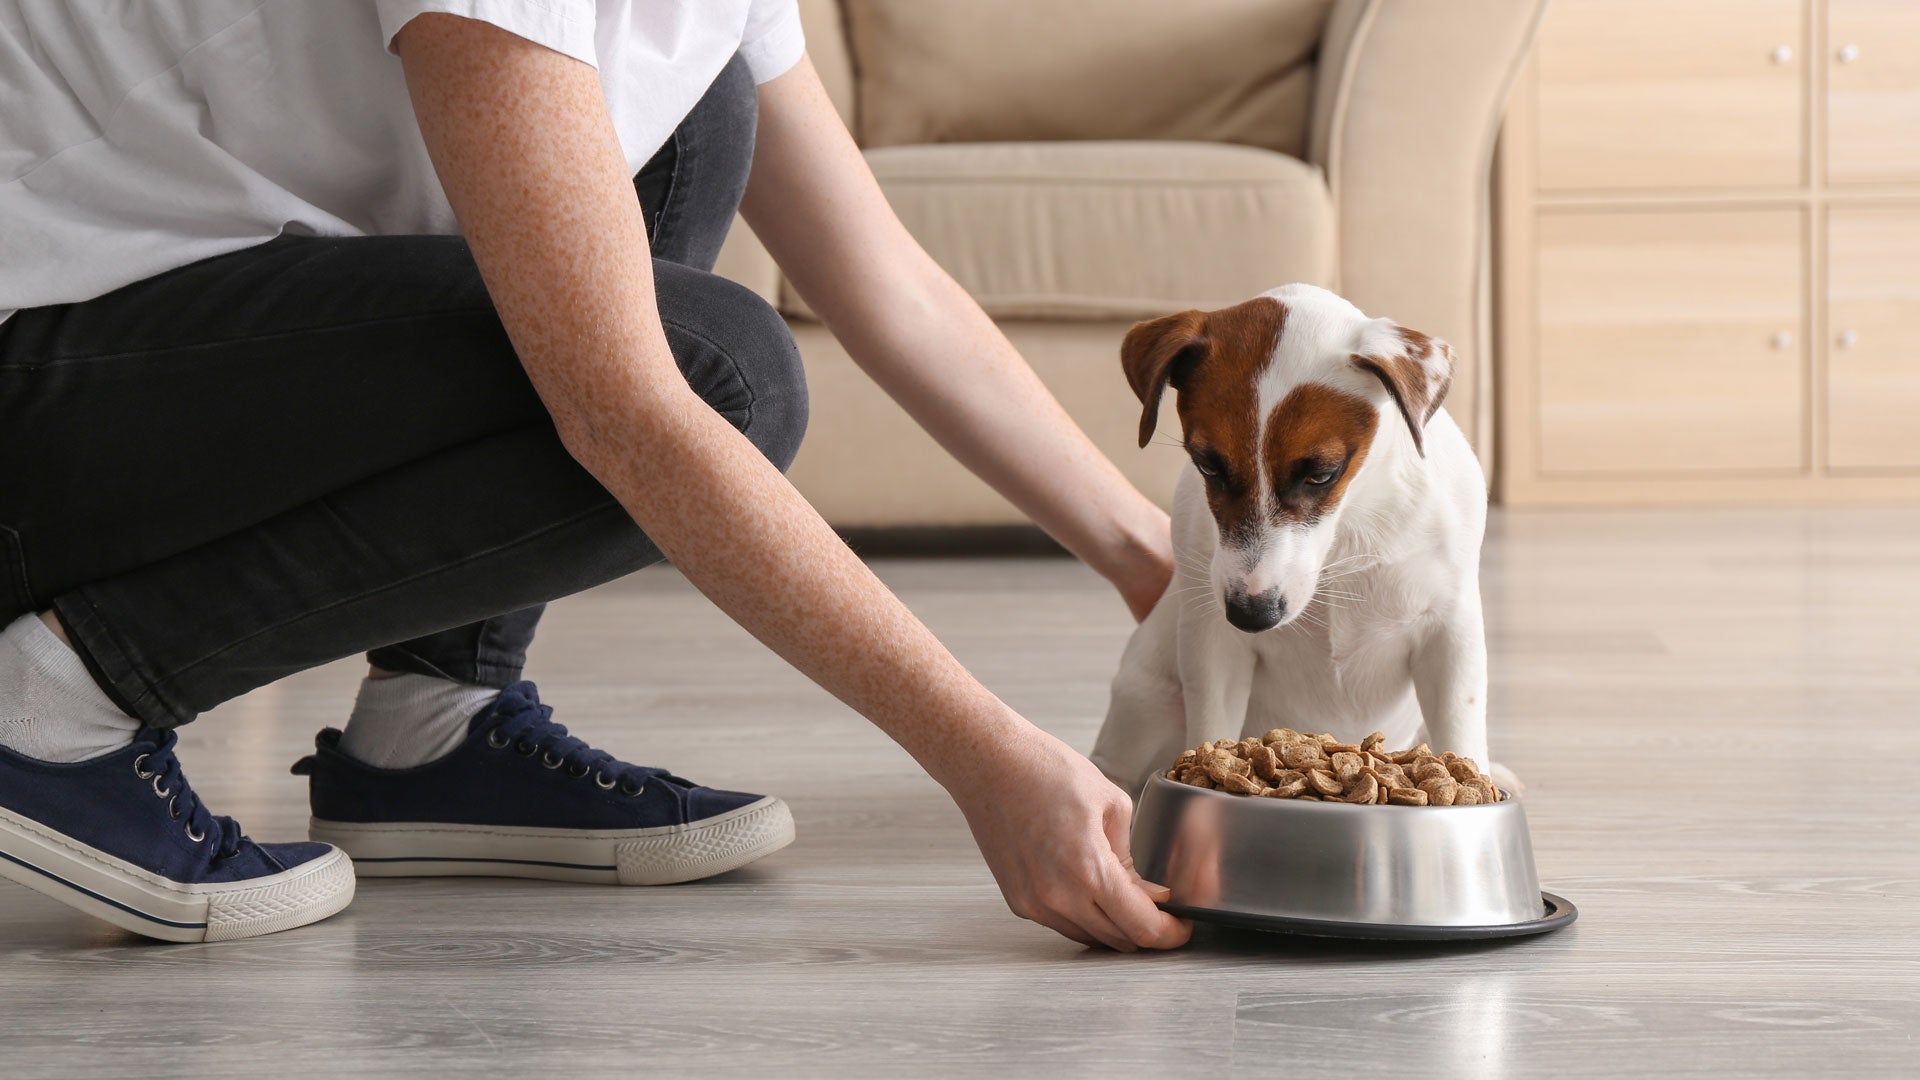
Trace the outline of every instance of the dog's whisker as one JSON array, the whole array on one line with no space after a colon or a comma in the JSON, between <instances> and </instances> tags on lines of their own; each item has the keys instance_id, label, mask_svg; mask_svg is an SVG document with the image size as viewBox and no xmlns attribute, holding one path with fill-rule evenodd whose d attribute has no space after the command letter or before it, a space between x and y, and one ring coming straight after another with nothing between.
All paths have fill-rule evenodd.
<instances>
[{"instance_id":1,"label":"dog's whisker","mask_svg":"<svg viewBox=\"0 0 1920 1080\"><path fill-rule=\"evenodd\" d=\"M1331 566L1335 566L1365 558L1378 558L1382 556L1375 552L1358 552L1329 562L1325 565Z\"/></svg>"},{"instance_id":2,"label":"dog's whisker","mask_svg":"<svg viewBox=\"0 0 1920 1080\"><path fill-rule=\"evenodd\" d=\"M1370 562L1355 564L1362 559L1378 559L1379 557L1370 553L1363 555L1349 557L1324 564L1321 568L1321 575L1325 577L1344 577L1371 569L1374 564Z\"/></svg>"},{"instance_id":3,"label":"dog's whisker","mask_svg":"<svg viewBox=\"0 0 1920 1080\"><path fill-rule=\"evenodd\" d=\"M1365 573L1374 567L1369 563L1365 565L1354 565L1350 564L1343 567L1321 567L1321 572L1328 577L1351 577L1360 573Z\"/></svg>"},{"instance_id":4,"label":"dog's whisker","mask_svg":"<svg viewBox=\"0 0 1920 1080\"><path fill-rule=\"evenodd\" d=\"M1316 593L1309 601L1307 606L1309 609L1316 606L1330 610L1338 609L1345 610L1352 608L1355 604L1365 602L1363 598L1352 598L1351 602L1335 597L1330 598Z\"/></svg>"}]
</instances>

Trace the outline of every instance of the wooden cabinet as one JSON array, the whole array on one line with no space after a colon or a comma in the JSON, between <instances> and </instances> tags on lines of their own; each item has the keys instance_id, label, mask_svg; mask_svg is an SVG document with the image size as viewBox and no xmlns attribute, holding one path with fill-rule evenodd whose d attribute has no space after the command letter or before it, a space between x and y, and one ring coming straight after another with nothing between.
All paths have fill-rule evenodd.
<instances>
[{"instance_id":1,"label":"wooden cabinet","mask_svg":"<svg viewBox=\"0 0 1920 1080\"><path fill-rule=\"evenodd\" d=\"M1836 470L1920 469L1920 206L1903 207L1835 207L1830 213L1828 228L1828 296L1827 427L1828 461Z\"/></svg>"},{"instance_id":2,"label":"wooden cabinet","mask_svg":"<svg viewBox=\"0 0 1920 1080\"><path fill-rule=\"evenodd\" d=\"M1827 69L1827 177L1835 184L1907 183L1920 181L1920 3L1915 0L1828 0Z\"/></svg>"},{"instance_id":3,"label":"wooden cabinet","mask_svg":"<svg viewBox=\"0 0 1920 1080\"><path fill-rule=\"evenodd\" d=\"M1552 216L1540 222L1538 245L1539 466L1544 473L1565 475L1692 474L1723 470L1797 470L1804 459L1805 370L1803 223L1798 210L1693 212L1601 210Z\"/></svg>"},{"instance_id":4,"label":"wooden cabinet","mask_svg":"<svg viewBox=\"0 0 1920 1080\"><path fill-rule=\"evenodd\" d=\"M1713 185L1736 187L1797 184L1802 178L1806 0L1555 0L1539 36L1537 154L1541 189L1561 191Z\"/></svg>"},{"instance_id":5,"label":"wooden cabinet","mask_svg":"<svg viewBox=\"0 0 1920 1080\"><path fill-rule=\"evenodd\" d=\"M1920 499L1920 0L1557 0L1548 7L1535 52L1515 88L1496 163L1495 331L1496 495L1509 503L1573 505Z\"/></svg>"}]
</instances>

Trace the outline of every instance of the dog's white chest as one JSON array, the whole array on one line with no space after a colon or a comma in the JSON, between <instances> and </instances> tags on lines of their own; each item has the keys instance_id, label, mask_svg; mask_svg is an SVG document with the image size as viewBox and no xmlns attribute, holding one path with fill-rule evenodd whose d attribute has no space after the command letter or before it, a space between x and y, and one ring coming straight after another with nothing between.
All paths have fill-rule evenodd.
<instances>
[{"instance_id":1,"label":"dog's white chest","mask_svg":"<svg viewBox=\"0 0 1920 1080\"><path fill-rule=\"evenodd\" d=\"M1238 735L1258 734L1276 726L1327 732L1356 741L1372 730L1384 731L1391 745L1406 745L1421 722L1410 670L1414 629L1421 613L1391 594L1371 590L1356 582L1345 590L1351 597L1318 601L1302 618L1279 631L1248 638L1245 645L1254 653L1254 669L1245 718Z\"/></svg>"}]
</instances>

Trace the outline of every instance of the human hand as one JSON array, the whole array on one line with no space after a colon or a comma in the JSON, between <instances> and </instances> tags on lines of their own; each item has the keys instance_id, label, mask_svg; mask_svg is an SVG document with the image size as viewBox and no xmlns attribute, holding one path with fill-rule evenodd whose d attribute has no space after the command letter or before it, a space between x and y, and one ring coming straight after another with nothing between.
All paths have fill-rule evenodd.
<instances>
[{"instance_id":1,"label":"human hand","mask_svg":"<svg viewBox=\"0 0 1920 1080\"><path fill-rule=\"evenodd\" d=\"M1173 578L1174 560L1168 515L1147 503L1147 512L1139 515L1144 520L1113 530L1109 541L1096 551L1083 555L1087 562L1113 585L1127 605L1136 622L1144 621L1165 593Z\"/></svg>"},{"instance_id":2,"label":"human hand","mask_svg":"<svg viewBox=\"0 0 1920 1080\"><path fill-rule=\"evenodd\" d=\"M1143 622L1165 593L1174 574L1171 549L1164 551L1156 551L1143 554L1126 574L1113 580L1115 584L1136 622Z\"/></svg>"},{"instance_id":3,"label":"human hand","mask_svg":"<svg viewBox=\"0 0 1920 1080\"><path fill-rule=\"evenodd\" d=\"M978 844L1012 912L1086 945L1103 944L1118 951L1177 948L1188 941L1192 924L1162 912L1154 905L1170 896L1166 887L1145 882L1134 870L1128 851L1132 807L1129 799L1082 756L1048 734L1031 727L975 782L950 785ZM1030 793L1028 798L1008 798L1009 791Z\"/></svg>"}]
</instances>

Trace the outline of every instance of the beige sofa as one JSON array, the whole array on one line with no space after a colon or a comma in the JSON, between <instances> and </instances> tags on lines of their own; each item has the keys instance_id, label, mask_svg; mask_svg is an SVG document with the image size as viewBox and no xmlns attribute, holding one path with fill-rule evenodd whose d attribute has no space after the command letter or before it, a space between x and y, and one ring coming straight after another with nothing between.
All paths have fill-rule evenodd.
<instances>
[{"instance_id":1,"label":"beige sofa","mask_svg":"<svg viewBox=\"0 0 1920 1080\"><path fill-rule=\"evenodd\" d=\"M812 59L906 226L989 312L1099 446L1152 497L1167 501L1180 459L1170 446L1136 447L1137 408L1117 365L1117 345L1131 322L1185 308L1222 306L1291 280L1336 287L1366 310L1448 338L1462 359L1447 407L1487 456L1488 175L1492 145L1507 91L1545 0L965 0L801 0ZM845 527L996 525L1022 521L1012 508L945 455L857 370L741 224L731 236L719 270L770 298L788 317L807 363L813 407L809 438L791 472L795 482L832 523Z\"/></svg>"}]
</instances>

